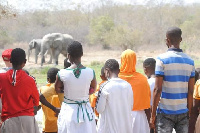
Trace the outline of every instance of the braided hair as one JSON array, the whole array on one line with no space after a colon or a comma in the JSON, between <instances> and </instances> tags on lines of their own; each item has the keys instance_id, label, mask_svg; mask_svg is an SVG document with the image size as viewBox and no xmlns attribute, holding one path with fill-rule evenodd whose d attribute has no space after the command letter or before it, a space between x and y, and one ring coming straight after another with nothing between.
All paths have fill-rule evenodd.
<instances>
[{"instance_id":1,"label":"braided hair","mask_svg":"<svg viewBox=\"0 0 200 133\"><path fill-rule=\"evenodd\" d=\"M117 60L113 59L110 59L106 61L104 67L104 69L108 68L111 72L114 72L119 70L119 62L118 64Z\"/></svg>"}]
</instances>

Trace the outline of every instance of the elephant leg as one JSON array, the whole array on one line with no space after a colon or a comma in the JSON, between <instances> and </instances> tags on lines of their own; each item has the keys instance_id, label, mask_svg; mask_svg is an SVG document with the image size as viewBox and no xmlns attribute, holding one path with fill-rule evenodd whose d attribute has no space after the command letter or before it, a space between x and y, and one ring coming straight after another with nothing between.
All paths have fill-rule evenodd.
<instances>
[{"instance_id":1,"label":"elephant leg","mask_svg":"<svg viewBox=\"0 0 200 133\"><path fill-rule=\"evenodd\" d=\"M41 58L41 66L43 66L44 60L44 55L42 55Z\"/></svg>"},{"instance_id":2,"label":"elephant leg","mask_svg":"<svg viewBox=\"0 0 200 133\"><path fill-rule=\"evenodd\" d=\"M35 64L37 64L38 56L38 52L35 51Z\"/></svg>"},{"instance_id":3,"label":"elephant leg","mask_svg":"<svg viewBox=\"0 0 200 133\"><path fill-rule=\"evenodd\" d=\"M57 65L58 65L58 59L60 52L59 50L55 50L54 53L55 53L54 56L55 54L54 59L55 57L54 64Z\"/></svg>"},{"instance_id":4,"label":"elephant leg","mask_svg":"<svg viewBox=\"0 0 200 133\"><path fill-rule=\"evenodd\" d=\"M49 51L50 57L49 62L47 63L51 64L52 62L52 51L51 50Z\"/></svg>"},{"instance_id":5,"label":"elephant leg","mask_svg":"<svg viewBox=\"0 0 200 133\"><path fill-rule=\"evenodd\" d=\"M42 61L44 64L45 62L45 56Z\"/></svg>"}]
</instances>

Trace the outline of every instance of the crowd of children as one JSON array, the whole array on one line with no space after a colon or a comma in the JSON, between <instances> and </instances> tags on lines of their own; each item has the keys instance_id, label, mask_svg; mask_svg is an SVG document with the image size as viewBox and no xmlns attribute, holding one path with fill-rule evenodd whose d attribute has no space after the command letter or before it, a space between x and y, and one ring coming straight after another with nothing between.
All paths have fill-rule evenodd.
<instances>
[{"instance_id":1,"label":"crowd of children","mask_svg":"<svg viewBox=\"0 0 200 133\"><path fill-rule=\"evenodd\" d=\"M168 50L166 53L159 55L157 59L151 58L147 58L143 63L143 69L146 76L136 71L136 63L137 59L136 54L133 50L127 49L121 53L121 65L114 59L108 59L102 67L100 76L102 80L97 86L96 76L93 69L86 67L81 64L81 58L83 55L83 49L81 43L74 41L68 48L68 58L64 60L64 69L50 68L47 73L47 85L40 87L38 92L35 79L22 69L26 63L26 55L24 50L19 48L6 50L2 53L2 57L5 63L6 67L0 70L0 84L1 122L1 133L39 133L38 126L34 116L41 107L43 111L43 133L128 133L170 133L174 129L179 133L200 133L200 116L198 116L200 104L200 82L199 77L200 69L194 69L194 61L181 50L179 46L182 40L181 36L182 32L180 28L176 27L168 28L166 35L166 43Z\"/></svg>"}]
</instances>

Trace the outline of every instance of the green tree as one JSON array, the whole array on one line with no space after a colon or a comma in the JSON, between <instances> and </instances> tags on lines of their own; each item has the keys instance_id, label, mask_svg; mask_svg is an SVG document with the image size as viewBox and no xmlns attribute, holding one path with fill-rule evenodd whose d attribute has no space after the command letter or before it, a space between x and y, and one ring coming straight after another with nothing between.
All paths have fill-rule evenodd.
<instances>
[{"instance_id":1,"label":"green tree","mask_svg":"<svg viewBox=\"0 0 200 133\"><path fill-rule=\"evenodd\" d=\"M114 22L112 18L108 16L101 16L99 17L98 17L92 20L91 24L90 25L89 38L90 44L102 44L103 48L108 48L109 46L109 44L107 40L107 36L112 32L114 26Z\"/></svg>"},{"instance_id":2,"label":"green tree","mask_svg":"<svg viewBox=\"0 0 200 133\"><path fill-rule=\"evenodd\" d=\"M128 48L134 48L139 45L141 44L141 42L142 32L138 30L133 30L126 24L122 24L117 26L116 26L109 35L107 35L106 41L113 46L117 46L123 48L121 49L126 50Z\"/></svg>"}]
</instances>

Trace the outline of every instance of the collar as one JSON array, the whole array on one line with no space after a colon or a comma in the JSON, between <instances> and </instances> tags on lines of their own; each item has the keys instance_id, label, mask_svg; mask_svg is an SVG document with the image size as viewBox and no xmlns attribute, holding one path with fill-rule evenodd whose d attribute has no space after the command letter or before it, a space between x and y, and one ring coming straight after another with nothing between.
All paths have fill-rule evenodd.
<instances>
[{"instance_id":1,"label":"collar","mask_svg":"<svg viewBox=\"0 0 200 133\"><path fill-rule=\"evenodd\" d=\"M168 51L174 51L179 52L183 52L182 49L176 48L169 48Z\"/></svg>"}]
</instances>

